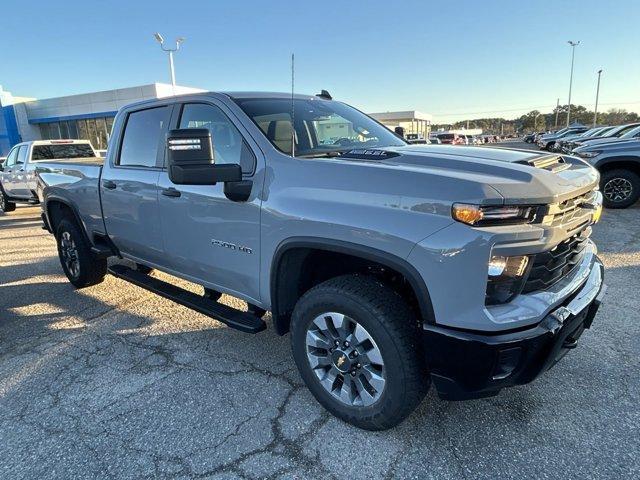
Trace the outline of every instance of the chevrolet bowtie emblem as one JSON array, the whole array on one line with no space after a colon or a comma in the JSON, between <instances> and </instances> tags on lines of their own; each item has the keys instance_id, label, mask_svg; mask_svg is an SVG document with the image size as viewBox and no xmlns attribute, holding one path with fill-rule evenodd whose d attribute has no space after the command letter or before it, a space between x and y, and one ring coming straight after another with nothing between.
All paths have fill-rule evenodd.
<instances>
[{"instance_id":1,"label":"chevrolet bowtie emblem","mask_svg":"<svg viewBox=\"0 0 640 480\"><path fill-rule=\"evenodd\" d=\"M341 355L337 361L337 366L340 367L345 363L346 359L346 358L343 354L342 357Z\"/></svg>"}]
</instances>

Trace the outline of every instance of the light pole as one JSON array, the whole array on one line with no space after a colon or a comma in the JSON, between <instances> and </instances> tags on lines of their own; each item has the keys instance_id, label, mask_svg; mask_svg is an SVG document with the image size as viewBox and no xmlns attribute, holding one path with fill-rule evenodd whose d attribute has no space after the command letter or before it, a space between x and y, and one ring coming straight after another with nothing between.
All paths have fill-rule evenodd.
<instances>
[{"instance_id":1,"label":"light pole","mask_svg":"<svg viewBox=\"0 0 640 480\"><path fill-rule=\"evenodd\" d=\"M169 58L169 62L171 82L172 86L176 86L175 76L175 72L173 58L173 52L179 51L180 44L184 42L185 38L184 37L180 37L176 39L175 46L174 48L165 47L164 43L164 39L160 33L157 32L153 35L160 45L162 50L168 53Z\"/></svg>"},{"instance_id":2,"label":"light pole","mask_svg":"<svg viewBox=\"0 0 640 480\"><path fill-rule=\"evenodd\" d=\"M533 128L534 132L538 131L537 128L537 119L541 114L542 113L537 113L534 118L534 124Z\"/></svg>"},{"instance_id":3,"label":"light pole","mask_svg":"<svg viewBox=\"0 0 640 480\"><path fill-rule=\"evenodd\" d=\"M599 94L600 82L601 74L603 70L601 69L597 71L598 76L597 85L596 98L595 103L594 114L593 127L595 127L597 122L597 114L598 104Z\"/></svg>"},{"instance_id":4,"label":"light pole","mask_svg":"<svg viewBox=\"0 0 640 480\"><path fill-rule=\"evenodd\" d=\"M571 102L572 84L574 64L575 48L577 46L580 44L580 41L575 42L573 41L568 41L568 43L572 48L571 70L570 77L569 94L568 103L567 122L566 126L569 127L570 122Z\"/></svg>"}]
</instances>

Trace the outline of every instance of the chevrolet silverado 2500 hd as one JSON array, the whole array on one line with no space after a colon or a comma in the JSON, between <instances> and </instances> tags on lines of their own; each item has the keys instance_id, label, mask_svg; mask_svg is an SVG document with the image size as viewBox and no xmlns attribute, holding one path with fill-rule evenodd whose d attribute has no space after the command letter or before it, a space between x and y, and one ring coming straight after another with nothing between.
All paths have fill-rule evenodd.
<instances>
[{"instance_id":1,"label":"chevrolet silverado 2500 hd","mask_svg":"<svg viewBox=\"0 0 640 480\"><path fill-rule=\"evenodd\" d=\"M43 197L43 222L56 237L62 268L72 284L80 288L101 282L107 272L247 332L256 333L267 327L261 316L271 310L273 329L279 334L290 332L293 357L303 379L317 400L335 415L364 429L383 429L396 425L416 407L432 382L443 399L462 399L493 395L505 387L529 382L556 362L591 325L603 294L603 268L589 234L602 209L597 170L575 157L516 150L408 144L373 119L324 93L318 96L253 93L209 93L149 101L125 107L117 115L104 166L41 164L37 172ZM204 286L204 295L196 295L148 273L153 268ZM248 311L239 311L217 302L222 292L247 301ZM107 266L110 255L132 260L140 269L116 263Z\"/></svg>"},{"instance_id":2,"label":"chevrolet silverado 2500 hd","mask_svg":"<svg viewBox=\"0 0 640 480\"><path fill-rule=\"evenodd\" d=\"M9 152L6 160L0 167L0 211L7 212L15 210L17 203L38 204L39 199L36 193L36 182L35 171L38 162L57 160L62 161L72 159L77 162L81 159L90 158L89 162L95 161L97 156L90 143L85 140L36 140L17 144Z\"/></svg>"}]
</instances>

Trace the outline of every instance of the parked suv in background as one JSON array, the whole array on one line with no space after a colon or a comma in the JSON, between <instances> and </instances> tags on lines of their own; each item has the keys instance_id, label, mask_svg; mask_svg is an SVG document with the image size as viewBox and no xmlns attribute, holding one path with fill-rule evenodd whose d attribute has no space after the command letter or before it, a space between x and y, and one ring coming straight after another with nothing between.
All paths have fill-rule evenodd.
<instances>
[{"instance_id":1,"label":"parked suv in background","mask_svg":"<svg viewBox=\"0 0 640 480\"><path fill-rule=\"evenodd\" d=\"M104 165L45 163L37 166L44 224L56 237L61 265L70 282L79 288L101 282L107 272L248 333L258 333L268 327L262 316L270 309L272 329L279 334L290 333L293 358L306 385L320 403L339 418L363 428L377 430L395 426L419 404L432 382L443 399L464 399L496 395L503 387L530 382L576 345L584 330L591 326L603 294L603 268L589 234L602 213L597 171L580 159L520 150L410 145L371 118L344 103L317 96L244 92L195 94L148 101L128 106L118 112ZM154 268L203 286L203 296L147 273ZM248 302L247 312L217 302L223 292ZM137 264L137 268L107 262L107 257L123 257Z\"/></svg>"},{"instance_id":2,"label":"parked suv in background","mask_svg":"<svg viewBox=\"0 0 640 480\"><path fill-rule=\"evenodd\" d=\"M557 152L564 152L567 143L576 140L580 140L597 136L599 133L607 127L596 127L581 133L577 133L563 137L557 140L551 150Z\"/></svg>"},{"instance_id":3,"label":"parked suv in background","mask_svg":"<svg viewBox=\"0 0 640 480\"><path fill-rule=\"evenodd\" d=\"M600 189L604 197L604 205L608 208L626 208L635 204L640 198L640 139L626 140L616 139L608 143L598 143L586 144L575 149L572 153L584 159L600 171L601 175L600 184Z\"/></svg>"},{"instance_id":4,"label":"parked suv in background","mask_svg":"<svg viewBox=\"0 0 640 480\"><path fill-rule=\"evenodd\" d=\"M555 133L551 134L542 135L537 142L537 145L543 150L550 150L554 145L556 141L563 138L571 135L580 134L585 132L589 129L584 126L572 126L561 130Z\"/></svg>"}]
</instances>

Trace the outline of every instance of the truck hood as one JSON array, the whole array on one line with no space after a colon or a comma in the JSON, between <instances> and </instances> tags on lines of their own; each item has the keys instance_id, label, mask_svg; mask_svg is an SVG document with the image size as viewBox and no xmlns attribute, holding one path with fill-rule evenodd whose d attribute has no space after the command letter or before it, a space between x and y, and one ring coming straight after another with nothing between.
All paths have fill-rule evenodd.
<instances>
[{"instance_id":1,"label":"truck hood","mask_svg":"<svg viewBox=\"0 0 640 480\"><path fill-rule=\"evenodd\" d=\"M598 183L599 177L597 171L582 160L575 157L552 154L542 154L528 150L523 150L500 148L470 147L438 145L411 145L400 147L390 147L385 149L388 155L376 161L388 168L393 169L409 170L418 174L425 174L425 179L444 182L473 184L475 191L488 192L492 190L499 195L486 194L486 198L477 199L483 203L494 203L498 200L508 204L544 204L560 202L592 190ZM376 154L367 159L365 155L352 154L353 151L342 155L341 159L356 158L360 160L376 160ZM371 149L359 152L372 152ZM466 201L461 198L453 201Z\"/></svg>"}]
</instances>

